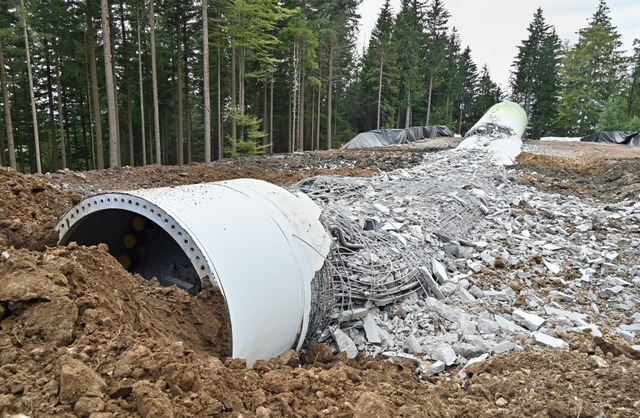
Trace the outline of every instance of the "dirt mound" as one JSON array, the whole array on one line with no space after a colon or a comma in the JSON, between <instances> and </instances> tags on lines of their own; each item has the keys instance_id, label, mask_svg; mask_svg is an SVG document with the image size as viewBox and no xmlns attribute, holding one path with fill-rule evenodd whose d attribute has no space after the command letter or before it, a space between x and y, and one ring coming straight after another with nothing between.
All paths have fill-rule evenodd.
<instances>
[{"instance_id":1,"label":"dirt mound","mask_svg":"<svg viewBox=\"0 0 640 418\"><path fill-rule=\"evenodd\" d=\"M229 336L224 314L225 305L219 293L208 287L195 298L176 288L166 288L127 273L104 248L71 246L45 250L41 253L20 249L4 250L0 267L2 282L0 289L1 318L0 351L0 387L7 388L0 401L0 413L27 413L39 416L51 416L75 409L108 405L108 395L115 399L133 392L133 383L144 378L155 381L161 377L182 388L192 388L194 377L187 364L190 358L225 357L229 352ZM184 366L177 367L178 358L183 360ZM75 411L80 416L87 416Z\"/></svg>"},{"instance_id":2,"label":"dirt mound","mask_svg":"<svg viewBox=\"0 0 640 418\"><path fill-rule=\"evenodd\" d=\"M44 250L46 246L54 246L57 242L57 235L53 229L61 214L67 209L82 200L78 194L63 191L61 187L50 182L43 176L25 176L16 172L12 169L0 168L0 191L2 198L0 202L0 247L26 248L38 251Z\"/></svg>"},{"instance_id":3,"label":"dirt mound","mask_svg":"<svg viewBox=\"0 0 640 418\"><path fill-rule=\"evenodd\" d=\"M639 389L640 361L626 343L610 336L600 339L585 335L564 336L572 343L567 350L528 350L474 364L463 371L454 368L437 378L421 374L413 363L333 354L329 347L313 343L300 359L292 350L270 361L259 361L249 370L242 359L228 359L229 339L221 295L209 287L194 298L175 288L164 288L128 273L109 255L104 246L44 248L55 244L54 224L62 213L85 195L100 190L128 189L219 180L249 176L287 185L309 175L324 173L368 175L381 169L404 167L422 159L424 150L339 152L278 156L181 167L141 167L83 173L63 172L42 176L23 176L9 170L0 170L0 189L4 191L0 207L0 416L113 418L118 417L397 417L528 416L555 417L640 416ZM588 180L591 170L557 169L539 162L523 162L522 178L530 177L538 187L550 187L561 179L584 187L585 193L597 193ZM604 165L599 178L615 181L616 173L631 171L627 163ZM618 180L628 186L631 180L621 176Z\"/></svg>"}]
</instances>

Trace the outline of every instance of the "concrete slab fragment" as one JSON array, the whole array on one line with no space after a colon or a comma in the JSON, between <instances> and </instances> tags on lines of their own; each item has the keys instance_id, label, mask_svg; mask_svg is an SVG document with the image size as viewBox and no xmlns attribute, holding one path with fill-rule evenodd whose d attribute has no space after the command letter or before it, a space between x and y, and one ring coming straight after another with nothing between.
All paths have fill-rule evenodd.
<instances>
[{"instance_id":1,"label":"concrete slab fragment","mask_svg":"<svg viewBox=\"0 0 640 418\"><path fill-rule=\"evenodd\" d=\"M339 329L333 330L333 335L339 350L342 352L346 352L348 358L355 358L358 352L358 350L353 340L343 331Z\"/></svg>"},{"instance_id":2,"label":"concrete slab fragment","mask_svg":"<svg viewBox=\"0 0 640 418\"><path fill-rule=\"evenodd\" d=\"M535 342L539 344L548 346L556 348L563 348L568 347L568 344L564 341L562 339L556 338L546 334L537 332L538 333L533 333L533 337Z\"/></svg>"},{"instance_id":3,"label":"concrete slab fragment","mask_svg":"<svg viewBox=\"0 0 640 418\"><path fill-rule=\"evenodd\" d=\"M444 299L444 296L440 290L438 285L431 275L431 274L427 269L423 267L419 267L418 269L423 279L428 291L430 291L436 298L440 300Z\"/></svg>"},{"instance_id":4,"label":"concrete slab fragment","mask_svg":"<svg viewBox=\"0 0 640 418\"><path fill-rule=\"evenodd\" d=\"M495 320L501 328L502 328L513 333L527 333L526 329L518 325L514 322L500 315L495 315Z\"/></svg>"},{"instance_id":5,"label":"concrete slab fragment","mask_svg":"<svg viewBox=\"0 0 640 418\"><path fill-rule=\"evenodd\" d=\"M532 331L537 331L542 325L545 321L545 319L537 315L529 313L519 309L514 309L512 315L513 317L519 324Z\"/></svg>"},{"instance_id":6,"label":"concrete slab fragment","mask_svg":"<svg viewBox=\"0 0 640 418\"><path fill-rule=\"evenodd\" d=\"M448 282L448 276L445 268L444 265L437 260L436 259L432 259L432 270L435 277L441 284L446 282L447 280Z\"/></svg>"},{"instance_id":7,"label":"concrete slab fragment","mask_svg":"<svg viewBox=\"0 0 640 418\"><path fill-rule=\"evenodd\" d=\"M380 335L380 331L375 321L375 317L372 313L363 318L363 327L365 331L365 335L368 342L376 344L383 342Z\"/></svg>"}]
</instances>

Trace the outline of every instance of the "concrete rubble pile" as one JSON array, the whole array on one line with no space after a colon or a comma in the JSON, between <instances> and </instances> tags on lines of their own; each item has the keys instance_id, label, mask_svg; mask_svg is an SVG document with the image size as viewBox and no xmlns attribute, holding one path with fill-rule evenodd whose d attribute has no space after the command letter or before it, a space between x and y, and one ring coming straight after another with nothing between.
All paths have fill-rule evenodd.
<instances>
[{"instance_id":1,"label":"concrete rubble pile","mask_svg":"<svg viewBox=\"0 0 640 418\"><path fill-rule=\"evenodd\" d=\"M615 204L545 193L510 181L510 171L492 162L490 154L483 150L458 150L425 155L423 163L413 168L397 170L369 179L319 177L301 182L292 188L305 192L323 209L322 221L334 236L335 250L330 253L336 303L331 324L318 338L330 341L352 358L358 353L415 359L423 373L434 376L453 364L467 365L492 356L523 349L526 345L566 347L563 335L569 332L589 332L597 337L607 330L637 343L640 332L640 202L627 200Z\"/></svg>"}]
</instances>

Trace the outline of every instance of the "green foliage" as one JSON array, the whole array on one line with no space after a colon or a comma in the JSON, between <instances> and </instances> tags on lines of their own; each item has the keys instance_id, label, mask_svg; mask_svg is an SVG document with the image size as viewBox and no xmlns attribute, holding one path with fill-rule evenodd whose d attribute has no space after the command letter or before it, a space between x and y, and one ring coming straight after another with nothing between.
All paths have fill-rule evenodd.
<instances>
[{"instance_id":1,"label":"green foliage","mask_svg":"<svg viewBox=\"0 0 640 418\"><path fill-rule=\"evenodd\" d=\"M640 117L640 39L634 39L634 53L631 59L631 67L632 69L630 73L628 99L628 114Z\"/></svg>"},{"instance_id":2,"label":"green foliage","mask_svg":"<svg viewBox=\"0 0 640 418\"><path fill-rule=\"evenodd\" d=\"M462 134L472 127L477 119L474 119L474 108L473 103L475 96L475 90L478 78L477 66L471 58L471 50L467 46L464 51L460 54L457 72L460 79L459 92L459 97L458 133Z\"/></svg>"},{"instance_id":3,"label":"green foliage","mask_svg":"<svg viewBox=\"0 0 640 418\"><path fill-rule=\"evenodd\" d=\"M484 65L480 74L477 86L476 94L474 98L471 110L471 119L476 121L480 119L489 108L502 100L502 92L499 86L494 82L491 79L487 65Z\"/></svg>"},{"instance_id":4,"label":"green foliage","mask_svg":"<svg viewBox=\"0 0 640 418\"><path fill-rule=\"evenodd\" d=\"M409 114L409 120L401 123L401 127L413 125L411 114L414 105L422 100L425 94L424 79L424 55L415 52L422 51L426 41L426 36L423 29L423 23L425 14L423 2L416 0L402 0L400 11L396 19L392 39L398 52L398 59L400 78L399 83L400 109Z\"/></svg>"},{"instance_id":5,"label":"green foliage","mask_svg":"<svg viewBox=\"0 0 640 418\"><path fill-rule=\"evenodd\" d=\"M290 16L292 11L280 6L274 0L235 0L226 2L224 12L224 25L221 29L230 39L232 45L240 50L240 54L246 53L250 59L260 62L260 66L253 71L246 74L247 77L263 78L269 75L277 61L273 54L273 50L279 43L275 30L280 22Z\"/></svg>"},{"instance_id":6,"label":"green foliage","mask_svg":"<svg viewBox=\"0 0 640 418\"><path fill-rule=\"evenodd\" d=\"M623 97L614 97L606 101L599 115L597 130L600 131L617 131L640 132L640 117L636 116L630 116L627 111L627 103Z\"/></svg>"},{"instance_id":7,"label":"green foliage","mask_svg":"<svg viewBox=\"0 0 640 418\"><path fill-rule=\"evenodd\" d=\"M640 132L640 117L636 116L632 116L634 117L629 118L625 126L625 131L632 132Z\"/></svg>"},{"instance_id":8,"label":"green foliage","mask_svg":"<svg viewBox=\"0 0 640 418\"><path fill-rule=\"evenodd\" d=\"M625 130L629 119L626 113L626 105L624 99L621 97L613 97L606 101L599 115L597 129L599 131L618 131Z\"/></svg>"},{"instance_id":9,"label":"green foliage","mask_svg":"<svg viewBox=\"0 0 640 418\"><path fill-rule=\"evenodd\" d=\"M449 12L444 7L443 0L433 0L428 8L425 15L426 19L425 25L426 43L423 50L426 58L426 67L424 84L427 89L427 95L426 106L437 109L436 113L444 115L448 114L448 109L443 109L444 101L446 95L448 74L442 72L447 68L446 57L449 44L448 31L447 23L450 16ZM432 124L430 120L427 124Z\"/></svg>"},{"instance_id":10,"label":"green foliage","mask_svg":"<svg viewBox=\"0 0 640 418\"><path fill-rule=\"evenodd\" d=\"M559 127L566 135L579 136L592 132L596 127L599 115L606 101L611 97L619 95L622 91L622 80L625 68L622 53L619 49L622 45L620 36L612 25L609 16L609 9L604 0L600 0L599 6L588 26L579 32L579 39L576 45L568 50L562 62L560 74L561 90L557 121Z\"/></svg>"},{"instance_id":11,"label":"green foliage","mask_svg":"<svg viewBox=\"0 0 640 418\"><path fill-rule=\"evenodd\" d=\"M397 104L398 83L399 79L396 45L391 43L394 20L389 0L386 0L381 9L376 24L372 32L368 47L363 57L357 84L349 91L349 95L353 100L352 108L357 112L355 125L359 131L364 131L378 128L378 105L380 109L380 126L384 127L395 123L395 112Z\"/></svg>"},{"instance_id":12,"label":"green foliage","mask_svg":"<svg viewBox=\"0 0 640 418\"><path fill-rule=\"evenodd\" d=\"M255 156L264 154L265 150L269 148L271 144L264 145L260 144L254 140L249 140L237 141L233 140L231 136L227 136L226 139L230 145L224 147L224 151L225 157L229 157L233 158L245 156ZM236 146L232 146L233 143Z\"/></svg>"},{"instance_id":13,"label":"green foliage","mask_svg":"<svg viewBox=\"0 0 640 418\"><path fill-rule=\"evenodd\" d=\"M557 111L558 71L560 60L560 44L559 39L552 26L546 24L542 9L538 8L528 28L529 35L527 39L523 41L513 65L513 69L510 82L513 100L521 105L527 114L529 122L529 135L533 138L539 138L550 132L553 127Z\"/></svg>"},{"instance_id":14,"label":"green foliage","mask_svg":"<svg viewBox=\"0 0 640 418\"><path fill-rule=\"evenodd\" d=\"M262 145L262 139L268 134L258 129L262 120L252 115L246 114L242 114L237 111L233 111L230 116L235 119L237 125L245 128L247 138L244 140L235 140L230 136L226 137L228 144L224 149L225 156L232 157L256 155L261 155L269 148L271 144Z\"/></svg>"}]
</instances>

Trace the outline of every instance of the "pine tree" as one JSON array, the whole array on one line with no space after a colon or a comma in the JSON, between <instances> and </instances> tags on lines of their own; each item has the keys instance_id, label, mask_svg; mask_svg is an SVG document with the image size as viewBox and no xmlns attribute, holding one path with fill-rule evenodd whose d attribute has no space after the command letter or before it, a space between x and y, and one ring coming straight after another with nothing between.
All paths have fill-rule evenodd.
<instances>
[{"instance_id":1,"label":"pine tree","mask_svg":"<svg viewBox=\"0 0 640 418\"><path fill-rule=\"evenodd\" d=\"M640 39L634 39L634 52L631 63L631 67L632 69L630 75L627 112L629 116L640 117Z\"/></svg>"},{"instance_id":2,"label":"pine tree","mask_svg":"<svg viewBox=\"0 0 640 418\"><path fill-rule=\"evenodd\" d=\"M474 99L472 108L471 117L474 120L479 120L490 107L502 100L502 92L499 86L491 79L487 65L485 64L482 69L476 86Z\"/></svg>"},{"instance_id":3,"label":"pine tree","mask_svg":"<svg viewBox=\"0 0 640 418\"><path fill-rule=\"evenodd\" d=\"M430 125L430 117L433 99L434 79L445 65L444 61L448 39L447 38L447 25L450 14L444 7L442 0L432 0L431 6L427 9L426 16L426 37L427 44L424 50L427 57L428 79L427 107L426 112L426 125Z\"/></svg>"},{"instance_id":4,"label":"pine tree","mask_svg":"<svg viewBox=\"0 0 640 418\"><path fill-rule=\"evenodd\" d=\"M2 92L6 132L8 152L9 154L9 167L16 169L16 158L11 111L11 107L9 99L7 80L4 58L3 45L3 40L0 36L0 81ZM1 149L0 152L4 152Z\"/></svg>"},{"instance_id":5,"label":"pine tree","mask_svg":"<svg viewBox=\"0 0 640 418\"><path fill-rule=\"evenodd\" d=\"M608 98L621 93L622 89L622 77L624 70L624 59L620 48L622 44L618 33L612 24L609 15L610 11L604 0L600 0L599 6L587 27L579 31L579 39L576 45L567 52L563 60L560 75L561 91L557 123L564 133L577 136L590 133L596 128L598 116Z\"/></svg>"},{"instance_id":6,"label":"pine tree","mask_svg":"<svg viewBox=\"0 0 640 418\"><path fill-rule=\"evenodd\" d=\"M394 23L393 13L389 0L386 0L380 11L376 24L372 32L368 47L363 57L360 76L361 94L357 99L360 103L359 109L363 109L366 113L364 118L365 122L362 130L379 129L394 123L396 99L398 88L397 52L395 46L391 43Z\"/></svg>"},{"instance_id":7,"label":"pine tree","mask_svg":"<svg viewBox=\"0 0 640 418\"><path fill-rule=\"evenodd\" d=\"M458 122L457 130L460 135L475 123L474 114L474 108L475 90L478 78L477 66L473 61L471 57L471 51L468 45L461 54L458 69L462 82L461 89L462 89L459 107Z\"/></svg>"},{"instance_id":8,"label":"pine tree","mask_svg":"<svg viewBox=\"0 0 640 418\"><path fill-rule=\"evenodd\" d=\"M420 101L424 94L421 76L424 70L424 59L419 52L425 44L425 35L423 30L424 10L424 4L417 0L402 0L400 11L396 19L393 35L393 41L398 52L398 59L400 74L400 96L403 100L398 106L405 111L403 124L397 123L398 127L402 126L407 127L412 126L414 105ZM400 120L400 114L398 114L398 123Z\"/></svg>"},{"instance_id":9,"label":"pine tree","mask_svg":"<svg viewBox=\"0 0 640 418\"><path fill-rule=\"evenodd\" d=\"M289 88L292 94L291 112L289 116L291 128L291 137L289 141L289 151L305 150L305 92L309 74L317 68L316 52L318 45L318 40L299 10L296 10L294 14L280 34L283 50L289 59L290 84Z\"/></svg>"},{"instance_id":10,"label":"pine tree","mask_svg":"<svg viewBox=\"0 0 640 418\"><path fill-rule=\"evenodd\" d=\"M552 26L546 24L543 14L542 8L538 8L528 28L529 36L519 47L519 51L514 62L510 83L512 94L512 99L523 107L528 117L531 137L537 138L550 131L556 113L558 86L558 70L560 59L560 44L559 39Z\"/></svg>"}]
</instances>

